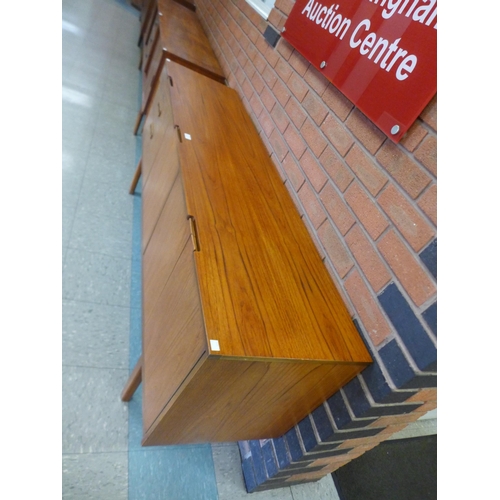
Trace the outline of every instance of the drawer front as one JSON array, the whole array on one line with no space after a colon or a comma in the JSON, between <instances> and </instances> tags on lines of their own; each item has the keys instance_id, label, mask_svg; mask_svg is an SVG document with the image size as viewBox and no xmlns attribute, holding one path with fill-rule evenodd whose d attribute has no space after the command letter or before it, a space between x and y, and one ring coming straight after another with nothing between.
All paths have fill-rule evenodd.
<instances>
[{"instance_id":1,"label":"drawer front","mask_svg":"<svg viewBox=\"0 0 500 500\"><path fill-rule=\"evenodd\" d=\"M155 227L143 256L143 310L144 320L147 322L162 290L165 285L182 250L190 235L190 226L187 214L181 176L178 174L158 218L155 222Z\"/></svg>"},{"instance_id":2,"label":"drawer front","mask_svg":"<svg viewBox=\"0 0 500 500\"><path fill-rule=\"evenodd\" d=\"M144 298L143 341L143 416L144 433L149 429L167 403L170 401L195 364L206 351L206 339L198 289L192 242L189 237L189 224L179 204L179 198L182 188L179 176L168 199L152 238L144 256L143 287ZM182 223L184 228L178 226Z\"/></svg>"},{"instance_id":3,"label":"drawer front","mask_svg":"<svg viewBox=\"0 0 500 500\"><path fill-rule=\"evenodd\" d=\"M148 98L152 88L155 82L155 77L159 69L163 53L161 45L159 38L159 32L158 30L155 38L156 42L155 44L153 41L152 52L149 56L150 61L148 65L143 72L142 79L142 109L144 109L147 103Z\"/></svg>"},{"instance_id":4,"label":"drawer front","mask_svg":"<svg viewBox=\"0 0 500 500\"><path fill-rule=\"evenodd\" d=\"M159 19L158 14L156 14L154 22L149 34L144 43L143 48L142 66L141 67L143 73L147 73L149 69L150 57L152 54L155 44L158 43L157 37L159 36L158 30L159 24Z\"/></svg>"},{"instance_id":5,"label":"drawer front","mask_svg":"<svg viewBox=\"0 0 500 500\"><path fill-rule=\"evenodd\" d=\"M165 67L161 75L150 105L142 131L142 144L143 148L142 165L142 180L143 190L147 185L149 176L161 145L163 144L165 133L168 127L173 128L172 123L173 119L169 95L167 85L170 85Z\"/></svg>"}]
</instances>

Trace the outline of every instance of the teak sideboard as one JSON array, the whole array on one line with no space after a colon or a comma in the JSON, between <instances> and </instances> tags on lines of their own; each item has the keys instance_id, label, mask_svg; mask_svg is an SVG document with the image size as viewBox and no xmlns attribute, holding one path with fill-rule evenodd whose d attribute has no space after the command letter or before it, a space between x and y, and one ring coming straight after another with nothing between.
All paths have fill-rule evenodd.
<instances>
[{"instance_id":1,"label":"teak sideboard","mask_svg":"<svg viewBox=\"0 0 500 500\"><path fill-rule=\"evenodd\" d=\"M238 94L231 88L174 62L164 62L143 129L143 236L143 355L124 392L131 396L142 374L143 391L143 445L151 445L246 440L281 436L372 362L368 352L296 208Z\"/></svg>"}]
</instances>

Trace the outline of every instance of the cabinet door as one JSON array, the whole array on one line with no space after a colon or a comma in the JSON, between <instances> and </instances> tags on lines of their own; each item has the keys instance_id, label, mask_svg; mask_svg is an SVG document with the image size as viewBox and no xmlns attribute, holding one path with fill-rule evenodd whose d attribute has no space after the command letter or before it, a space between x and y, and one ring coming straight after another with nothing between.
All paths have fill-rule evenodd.
<instances>
[{"instance_id":1,"label":"cabinet door","mask_svg":"<svg viewBox=\"0 0 500 500\"><path fill-rule=\"evenodd\" d=\"M147 321L182 251L190 236L190 228L186 208L181 176L179 172L156 223L149 243L143 255L143 318Z\"/></svg>"},{"instance_id":2,"label":"cabinet door","mask_svg":"<svg viewBox=\"0 0 500 500\"><path fill-rule=\"evenodd\" d=\"M148 181L150 172L158 152L163 141L167 125L173 120L169 94L166 96L167 85L170 86L170 82L165 66L160 75L159 81L154 93L153 98L148 110L142 133L142 179L143 193Z\"/></svg>"},{"instance_id":3,"label":"cabinet door","mask_svg":"<svg viewBox=\"0 0 500 500\"><path fill-rule=\"evenodd\" d=\"M143 426L144 434L154 425L159 424L155 420L174 395L182 383L188 376L193 368L207 350L205 333L197 282L192 242L187 240L175 266L144 324L143 335Z\"/></svg>"}]
</instances>

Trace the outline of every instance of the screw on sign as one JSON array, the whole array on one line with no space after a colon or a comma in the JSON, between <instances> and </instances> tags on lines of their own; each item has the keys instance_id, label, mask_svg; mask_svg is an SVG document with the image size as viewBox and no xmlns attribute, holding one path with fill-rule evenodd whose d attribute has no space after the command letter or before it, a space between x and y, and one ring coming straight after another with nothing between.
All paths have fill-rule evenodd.
<instances>
[{"instance_id":1,"label":"screw on sign","mask_svg":"<svg viewBox=\"0 0 500 500\"><path fill-rule=\"evenodd\" d=\"M285 24L282 36L317 68L394 142L398 142L437 92L437 0L340 0L334 5L325 5L315 0L297 0Z\"/></svg>"}]
</instances>

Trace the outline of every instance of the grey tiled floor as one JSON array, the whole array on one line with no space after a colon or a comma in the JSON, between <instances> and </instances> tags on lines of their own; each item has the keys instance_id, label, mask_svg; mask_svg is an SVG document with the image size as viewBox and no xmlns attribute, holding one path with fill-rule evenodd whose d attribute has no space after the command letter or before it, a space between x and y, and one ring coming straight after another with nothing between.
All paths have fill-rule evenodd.
<instances>
[{"instance_id":1,"label":"grey tiled floor","mask_svg":"<svg viewBox=\"0 0 500 500\"><path fill-rule=\"evenodd\" d=\"M63 498L117 500L138 497L129 483L129 407L118 398L129 374L129 344L131 308L133 198L127 192L135 167L137 143L132 131L138 108L139 82L137 41L139 30L138 14L123 0L63 0L62 40L63 44L62 64L63 174L62 194L63 318L62 358L63 364L63 425L62 432ZM212 445L213 467L210 460L210 471L214 466L219 500L236 500L246 497L237 445L232 443ZM268 500L338 499L331 476L317 483L253 494L249 498ZM134 454L135 465L141 455Z\"/></svg>"}]
</instances>

